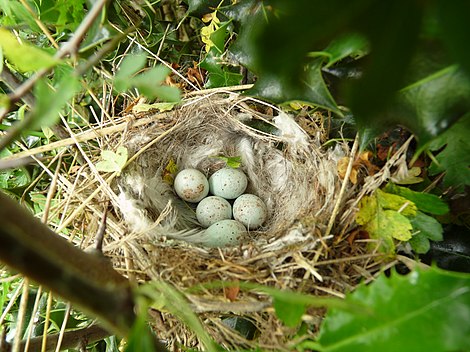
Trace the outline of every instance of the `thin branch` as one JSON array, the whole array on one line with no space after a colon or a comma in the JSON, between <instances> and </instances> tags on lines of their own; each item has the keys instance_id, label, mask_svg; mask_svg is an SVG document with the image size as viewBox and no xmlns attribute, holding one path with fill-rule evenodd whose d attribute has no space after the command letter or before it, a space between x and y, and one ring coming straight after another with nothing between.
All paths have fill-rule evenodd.
<instances>
[{"instance_id":1,"label":"thin branch","mask_svg":"<svg viewBox=\"0 0 470 352\"><path fill-rule=\"evenodd\" d=\"M0 260L9 266L54 292L65 299L77 305L85 311L100 318L103 323L118 335L125 336L129 334L136 318L134 298L127 280L115 271L109 261L103 257L83 252L55 233L10 198L0 192ZM155 338L155 351L166 351L165 347Z\"/></svg>"}]
</instances>

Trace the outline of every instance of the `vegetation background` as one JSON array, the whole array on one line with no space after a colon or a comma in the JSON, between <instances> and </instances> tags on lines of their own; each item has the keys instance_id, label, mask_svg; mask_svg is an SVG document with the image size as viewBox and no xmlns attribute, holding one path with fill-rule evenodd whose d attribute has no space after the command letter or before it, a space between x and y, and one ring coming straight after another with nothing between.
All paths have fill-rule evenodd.
<instances>
[{"instance_id":1,"label":"vegetation background","mask_svg":"<svg viewBox=\"0 0 470 352\"><path fill-rule=\"evenodd\" d=\"M66 331L79 331L82 336L96 332L95 343L87 347L93 351L117 351L120 337L128 336L127 351L164 350L146 330L144 308L157 298L151 289L133 293L120 279L110 274L111 290L100 290L100 281L85 275L66 280L60 271L51 276L44 266L51 262L69 274L73 264L55 254L53 241L44 240L52 234L32 218L34 214L50 224L60 220L48 217L47 210L51 200L51 177L29 158L5 159L27 149L52 143L67 137L67 131L90 127L105 116L119 115L144 96L154 109L172 109L190 91L243 85L246 94L267 99L290 111L317 110L330 114L330 139L354 139L358 133L361 150L372 151L372 163L379 165L412 133L415 137L408 157L410 170L419 170L408 184L391 184L363 201L356 221L371 236L383 237L388 244L382 251L395 256L397 240L410 244L412 260L420 261L419 255L427 255L442 268L418 269L406 275L381 275L373 284L361 286L345 300L346 304L263 288L272 296L277 315L286 325L299 327L292 350L345 351L394 350L470 351L470 275L447 270L470 272L469 220L470 150L470 31L467 20L470 7L469 1L403 0L388 2L373 0L340 1L178 0L170 1L0 0L0 131L0 158L1 217L0 260L64 296L106 323L106 330L90 324L90 319L60 300L55 300L20 275L3 269L0 290L1 319L7 347L17 351L29 339L34 346L34 337ZM316 340L298 338L307 327L301 317L310 305L330 307ZM218 350L194 314L180 317L205 341L206 350ZM99 171L119 171L128 157L118 153L110 155ZM178 295L170 286L160 282L154 289L173 299ZM100 270L108 270L91 254L82 259ZM59 162L64 170L72 170L74 158L68 156ZM399 211L406 201L416 206L408 215ZM96 293L91 299L83 296L77 286ZM42 157L58 164L53 151ZM385 224L382 229L373 227L377 220ZM57 239L60 252L67 246ZM78 252L70 252L71 258L81 258ZM143 310L135 316L134 305ZM362 313L350 308L365 307ZM29 320L34 311L38 318Z\"/></svg>"}]
</instances>

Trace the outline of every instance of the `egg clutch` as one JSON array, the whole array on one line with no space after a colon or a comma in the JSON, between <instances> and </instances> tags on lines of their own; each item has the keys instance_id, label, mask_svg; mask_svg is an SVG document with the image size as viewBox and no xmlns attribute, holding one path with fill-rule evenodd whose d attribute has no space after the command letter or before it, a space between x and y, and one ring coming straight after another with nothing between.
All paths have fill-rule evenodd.
<instances>
[{"instance_id":1,"label":"egg clutch","mask_svg":"<svg viewBox=\"0 0 470 352\"><path fill-rule=\"evenodd\" d=\"M244 194L248 184L248 180L245 174L239 169L230 168L226 167L215 172L208 180L202 172L196 169L183 169L176 176L174 183L174 190L179 197L188 203L198 203L196 209L196 216L199 223L202 227L207 228L204 235L205 239L205 245L209 247L217 247L237 245L247 230L253 230L261 227L267 218L268 212L266 205L259 197L253 194ZM233 205L228 201L233 201Z\"/></svg>"}]
</instances>

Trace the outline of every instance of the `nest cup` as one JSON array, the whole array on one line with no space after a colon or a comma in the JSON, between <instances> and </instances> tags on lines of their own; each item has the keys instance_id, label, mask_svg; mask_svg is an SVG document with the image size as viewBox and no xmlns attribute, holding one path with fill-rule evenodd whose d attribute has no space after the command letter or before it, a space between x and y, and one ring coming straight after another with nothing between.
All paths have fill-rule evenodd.
<instances>
[{"instance_id":1,"label":"nest cup","mask_svg":"<svg viewBox=\"0 0 470 352\"><path fill-rule=\"evenodd\" d=\"M142 281L163 279L182 290L201 284L224 281L241 281L312 293L321 285L327 286L324 292L342 292L348 284L341 286L340 280L322 282L322 276L308 262L325 256L323 251L328 251L323 234L331 217L341 182L337 174L337 161L346 154L343 146L326 150L321 147L321 129L317 125L307 133L300 125L311 117L289 116L271 105L230 94L218 94L195 99L168 113L156 115L153 124L144 128L130 128L122 137L133 160L116 181L117 206L125 223L126 235L108 248L114 253L114 264L131 278ZM255 231L249 231L237 246L218 248L207 248L204 244L204 229L197 222L194 207L179 198L168 181L168 165L176 164L178 170L193 168L200 170L208 177L226 164L218 156L241 157L241 168L249 180L246 192L259 196L267 206L269 214L263 226ZM207 289L197 294L184 294L215 340L226 347L261 346L266 350L279 350L288 340L289 332L278 333L285 328L270 309L269 296L241 290L234 299L222 289ZM162 314L156 327L157 333L174 346L180 343L188 347L203 347L194 333L169 314ZM259 337L252 343L221 323L221 317L228 313L246 317L259 329ZM249 127L260 123L269 128L264 132L257 128ZM275 113L262 115L259 111L271 111Z\"/></svg>"},{"instance_id":2,"label":"nest cup","mask_svg":"<svg viewBox=\"0 0 470 352\"><path fill-rule=\"evenodd\" d=\"M329 153L320 150L319 141L302 130L292 117L280 111L269 121L262 117L265 125L270 127L274 134L267 133L250 127L260 116L232 104L218 104L213 101L209 103L191 104L174 112L175 126L165 130L158 122L152 127L134 132L125 144L132 155L146 149L125 171L118 181L119 195L119 207L130 230L141 238L146 237L149 242L164 245L172 245L176 241L183 241L194 246L205 248L204 230L197 222L194 206L181 200L175 193L171 183L174 173L171 166L176 164L178 170L190 168L198 169L208 177L226 165L221 157L241 157L241 170L248 176L248 186L246 192L259 196L268 207L268 219L260 229L250 231L240 243L240 247L253 246L262 251L281 249L286 246L310 240L317 240L311 227L300 229L299 222L306 217L320 229L325 225L329 218L338 184L336 165L339 154L336 150Z\"/></svg>"}]
</instances>

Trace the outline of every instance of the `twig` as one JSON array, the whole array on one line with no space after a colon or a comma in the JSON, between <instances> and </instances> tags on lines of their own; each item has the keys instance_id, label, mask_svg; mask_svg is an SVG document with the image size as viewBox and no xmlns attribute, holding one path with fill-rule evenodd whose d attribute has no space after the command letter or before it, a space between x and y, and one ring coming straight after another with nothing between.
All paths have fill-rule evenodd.
<instances>
[{"instance_id":1,"label":"twig","mask_svg":"<svg viewBox=\"0 0 470 352\"><path fill-rule=\"evenodd\" d=\"M357 133L350 155L350 159L348 165L342 184L341 188L329 221L325 234L327 237L331 232L333 226L339 211L347 185L348 185L349 179L352 169L355 157L359 144L359 136Z\"/></svg>"},{"instance_id":2,"label":"twig","mask_svg":"<svg viewBox=\"0 0 470 352\"><path fill-rule=\"evenodd\" d=\"M98 252L102 253L103 242L106 228L107 210L109 202L110 201L106 201L105 206L101 220L96 237L95 248Z\"/></svg>"}]
</instances>

